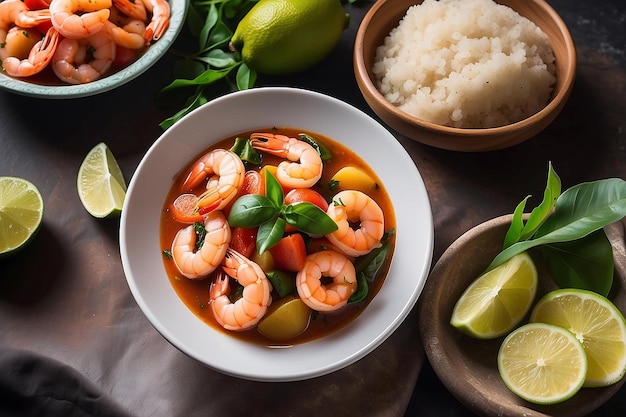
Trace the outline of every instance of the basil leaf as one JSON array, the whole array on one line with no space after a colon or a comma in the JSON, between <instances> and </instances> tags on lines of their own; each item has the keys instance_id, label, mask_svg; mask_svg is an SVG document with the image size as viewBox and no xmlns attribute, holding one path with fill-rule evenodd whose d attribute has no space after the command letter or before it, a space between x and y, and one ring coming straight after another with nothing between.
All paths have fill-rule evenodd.
<instances>
[{"instance_id":1,"label":"basil leaf","mask_svg":"<svg viewBox=\"0 0 626 417\"><path fill-rule=\"evenodd\" d=\"M255 165L259 165L262 161L262 156L257 150L253 148L249 140L245 138L240 137L236 137L233 145L230 150L239 156L242 161Z\"/></svg>"},{"instance_id":2,"label":"basil leaf","mask_svg":"<svg viewBox=\"0 0 626 417\"><path fill-rule=\"evenodd\" d=\"M356 291L352 294L348 300L348 304L353 303L357 303L362 301L366 299L367 295L368 295L369 289L368 283L364 273L359 273L357 279L358 286Z\"/></svg>"},{"instance_id":3,"label":"basil leaf","mask_svg":"<svg viewBox=\"0 0 626 417\"><path fill-rule=\"evenodd\" d=\"M215 69L221 69L237 65L237 62L234 58L232 53L226 52L220 49L213 49L208 52L204 57L201 56L196 58L198 61L203 62Z\"/></svg>"},{"instance_id":4,"label":"basil leaf","mask_svg":"<svg viewBox=\"0 0 626 417\"><path fill-rule=\"evenodd\" d=\"M603 295L608 296L613 281L614 265L612 246L604 230L600 229L578 240L541 246L544 258L555 282L560 288L573 288L586 289Z\"/></svg>"},{"instance_id":5,"label":"basil leaf","mask_svg":"<svg viewBox=\"0 0 626 417\"><path fill-rule=\"evenodd\" d=\"M277 291L279 298L282 298L294 292L295 285L295 278L294 274L286 273L288 272L278 270L274 270L269 272L266 274L272 285L273 289Z\"/></svg>"},{"instance_id":6,"label":"basil leaf","mask_svg":"<svg viewBox=\"0 0 626 417\"><path fill-rule=\"evenodd\" d=\"M359 259L355 265L356 272L364 274L365 278L369 281L372 282L384 264L390 249L390 245L386 243L379 248L373 250Z\"/></svg>"},{"instance_id":7,"label":"basil leaf","mask_svg":"<svg viewBox=\"0 0 626 417\"><path fill-rule=\"evenodd\" d=\"M526 240L534 235L537 230L541 225L551 214L557 200L561 193L561 183L560 179L554 170L550 162L547 183L544 193L544 197L541 204L534 209L532 211L521 233L520 240Z\"/></svg>"},{"instance_id":8,"label":"basil leaf","mask_svg":"<svg viewBox=\"0 0 626 417\"><path fill-rule=\"evenodd\" d=\"M283 206L284 198L282 187L278 182L274 176L268 171L266 171L266 194L269 200L274 204L277 209Z\"/></svg>"},{"instance_id":9,"label":"basil leaf","mask_svg":"<svg viewBox=\"0 0 626 417\"><path fill-rule=\"evenodd\" d=\"M251 88L255 85L257 74L254 70L250 68L243 62L238 69L236 76L236 83L239 90L246 90Z\"/></svg>"},{"instance_id":10,"label":"basil leaf","mask_svg":"<svg viewBox=\"0 0 626 417\"><path fill-rule=\"evenodd\" d=\"M538 229L533 239L516 243L501 252L496 257L488 267L487 272L516 255L533 247L546 244L571 241L582 238L591 233L626 216L626 181L616 178L602 180L580 184L565 191L557 200L555 211Z\"/></svg>"},{"instance_id":11,"label":"basil leaf","mask_svg":"<svg viewBox=\"0 0 626 417\"><path fill-rule=\"evenodd\" d=\"M217 23L219 19L219 13L217 7L213 4L211 4L208 11L204 24L200 29L197 35L199 44L199 49L203 50L207 48L210 42L209 40L211 32Z\"/></svg>"},{"instance_id":12,"label":"basil leaf","mask_svg":"<svg viewBox=\"0 0 626 417\"><path fill-rule=\"evenodd\" d=\"M204 243L206 234L206 230L203 223L198 222L194 222L193 225L193 229L195 233L196 237L195 248L196 251L201 249Z\"/></svg>"},{"instance_id":13,"label":"basil leaf","mask_svg":"<svg viewBox=\"0 0 626 417\"><path fill-rule=\"evenodd\" d=\"M332 153L330 149L326 146L309 135L305 133L299 133L298 136L301 140L310 144L318 153L323 161L332 159Z\"/></svg>"},{"instance_id":14,"label":"basil leaf","mask_svg":"<svg viewBox=\"0 0 626 417\"><path fill-rule=\"evenodd\" d=\"M199 91L194 97L190 98L188 105L172 116L163 121L158 125L164 130L166 130L183 117L188 113L204 104L208 102L208 99Z\"/></svg>"},{"instance_id":15,"label":"basil leaf","mask_svg":"<svg viewBox=\"0 0 626 417\"><path fill-rule=\"evenodd\" d=\"M228 221L231 227L242 227L247 228L256 227L271 219L277 214L278 210L274 204L265 196L257 194L247 194L237 199L233 205L229 214Z\"/></svg>"},{"instance_id":16,"label":"basil leaf","mask_svg":"<svg viewBox=\"0 0 626 417\"><path fill-rule=\"evenodd\" d=\"M530 196L525 197L516 207L513 214L511 224L509 228L505 237L504 242L503 248L505 249L515 243L519 241L522 231L524 227L524 223L522 218L526 203Z\"/></svg>"},{"instance_id":17,"label":"basil leaf","mask_svg":"<svg viewBox=\"0 0 626 417\"><path fill-rule=\"evenodd\" d=\"M286 222L301 231L305 233L316 235L324 235L332 232L338 229L337 224L324 211L314 204L307 202L299 202L288 205L284 209L283 214Z\"/></svg>"},{"instance_id":18,"label":"basil leaf","mask_svg":"<svg viewBox=\"0 0 626 417\"><path fill-rule=\"evenodd\" d=\"M281 239L285 230L286 224L284 219L277 217L274 222L269 221L260 225L258 231L256 244L259 254L263 254L267 250L276 245Z\"/></svg>"}]
</instances>

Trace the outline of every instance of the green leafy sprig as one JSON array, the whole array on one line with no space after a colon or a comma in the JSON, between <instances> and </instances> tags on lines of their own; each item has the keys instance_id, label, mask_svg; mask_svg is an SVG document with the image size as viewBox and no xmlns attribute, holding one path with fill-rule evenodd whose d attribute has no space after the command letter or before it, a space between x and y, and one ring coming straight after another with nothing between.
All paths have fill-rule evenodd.
<instances>
[{"instance_id":1,"label":"green leafy sprig","mask_svg":"<svg viewBox=\"0 0 626 417\"><path fill-rule=\"evenodd\" d=\"M309 202L299 202L286 205L284 201L284 194L281 186L272 174L268 170L266 178L266 195L254 194L245 195L236 200L231 209L228 220L229 224L233 227L240 227L249 228L258 227L256 246L259 253L262 253L275 245L281 239L288 224L307 234L320 235L331 233L338 228L335 222L319 207Z\"/></svg>"},{"instance_id":2,"label":"green leafy sprig","mask_svg":"<svg viewBox=\"0 0 626 417\"><path fill-rule=\"evenodd\" d=\"M172 51L178 58L174 67L175 79L158 93L157 102L163 106L179 94L187 95L184 107L176 113L160 123L160 127L165 130L193 110L209 101L211 97L209 87L223 80L227 91L244 90L255 86L257 74L242 61L240 54L229 50L228 45L238 23L259 0L190 0L185 23L190 33L198 42L195 52ZM230 76L235 73L234 81Z\"/></svg>"},{"instance_id":3,"label":"green leafy sprig","mask_svg":"<svg viewBox=\"0 0 626 417\"><path fill-rule=\"evenodd\" d=\"M543 256L555 282L561 287L588 289L607 296L612 285L614 269L612 247L603 229L607 225L620 220L626 215L626 181L618 178L612 178L579 184L568 189L561 194L561 182L550 162L547 183L542 203L533 210L524 222L523 215L528 196L518 204L513 214L512 222L506 235L503 249L487 267L487 271L491 270L514 256L531 248L541 246Z\"/></svg>"}]
</instances>

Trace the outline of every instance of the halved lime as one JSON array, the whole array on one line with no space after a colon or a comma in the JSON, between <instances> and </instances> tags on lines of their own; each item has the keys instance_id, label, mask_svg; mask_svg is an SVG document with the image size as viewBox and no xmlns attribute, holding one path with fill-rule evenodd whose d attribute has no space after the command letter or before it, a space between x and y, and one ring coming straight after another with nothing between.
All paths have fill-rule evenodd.
<instances>
[{"instance_id":1,"label":"halved lime","mask_svg":"<svg viewBox=\"0 0 626 417\"><path fill-rule=\"evenodd\" d=\"M510 390L525 400L539 404L554 404L567 400L576 394L582 386L587 372L587 358L583 346L572 333L562 327L544 323L529 323L511 332L504 340L498 354L498 369L504 382Z\"/></svg>"},{"instance_id":2,"label":"halved lime","mask_svg":"<svg viewBox=\"0 0 626 417\"><path fill-rule=\"evenodd\" d=\"M538 280L537 271L532 258L524 251L499 266L477 278L464 292L455 305L450 322L452 326L469 335L481 339L489 339L501 336L509 332L518 325L528 311L535 297Z\"/></svg>"},{"instance_id":3,"label":"halved lime","mask_svg":"<svg viewBox=\"0 0 626 417\"><path fill-rule=\"evenodd\" d=\"M126 192L126 184L121 170L115 158L110 150L105 143L100 143L89 151L82 163L79 169L77 183L78 194L81 201L87 211L95 217L102 218L119 214L122 208Z\"/></svg>"},{"instance_id":4,"label":"halved lime","mask_svg":"<svg viewBox=\"0 0 626 417\"><path fill-rule=\"evenodd\" d=\"M592 291L576 289L560 289L551 292L542 297L533 310L530 317L530 321L555 324L570 330L584 346L588 360L588 369L584 387L598 387L610 385L620 380L626 372L626 323L623 315L617 307L607 298Z\"/></svg>"},{"instance_id":5,"label":"halved lime","mask_svg":"<svg viewBox=\"0 0 626 417\"><path fill-rule=\"evenodd\" d=\"M37 187L27 180L21 178L4 176L0 178L0 255L6 254L15 250L26 244L37 231L42 221L44 208L44 203L41 195Z\"/></svg>"}]
</instances>

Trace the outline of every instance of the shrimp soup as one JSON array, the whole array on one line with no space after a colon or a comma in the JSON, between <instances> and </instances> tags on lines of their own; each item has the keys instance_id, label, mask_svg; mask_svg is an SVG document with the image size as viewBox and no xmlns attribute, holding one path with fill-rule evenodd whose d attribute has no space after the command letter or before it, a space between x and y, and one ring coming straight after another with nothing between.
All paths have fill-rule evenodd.
<instances>
[{"instance_id":1,"label":"shrimp soup","mask_svg":"<svg viewBox=\"0 0 626 417\"><path fill-rule=\"evenodd\" d=\"M320 134L289 128L272 128L243 133L224 140L209 148L181 170L171 187L163 207L160 228L160 240L165 268L171 284L184 304L207 325L241 339L258 344L274 346L294 345L320 338L339 330L357 317L379 291L388 272L394 248L396 219L390 198L376 173L355 153L343 145Z\"/></svg>"}]
</instances>

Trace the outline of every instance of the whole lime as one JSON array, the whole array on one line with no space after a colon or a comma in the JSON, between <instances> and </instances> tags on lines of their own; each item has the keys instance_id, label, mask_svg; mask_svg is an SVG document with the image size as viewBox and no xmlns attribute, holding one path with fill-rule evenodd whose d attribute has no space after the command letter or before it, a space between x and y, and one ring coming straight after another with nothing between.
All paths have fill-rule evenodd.
<instances>
[{"instance_id":1,"label":"whole lime","mask_svg":"<svg viewBox=\"0 0 626 417\"><path fill-rule=\"evenodd\" d=\"M239 23L232 37L230 44L231 50L240 52L243 61L252 69L264 74L281 75L301 72L315 65L328 55L338 42L342 32L347 26L349 19L339 0L260 0L244 17Z\"/></svg>"}]
</instances>

